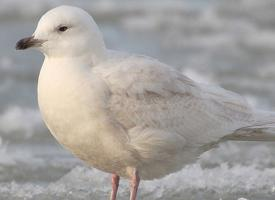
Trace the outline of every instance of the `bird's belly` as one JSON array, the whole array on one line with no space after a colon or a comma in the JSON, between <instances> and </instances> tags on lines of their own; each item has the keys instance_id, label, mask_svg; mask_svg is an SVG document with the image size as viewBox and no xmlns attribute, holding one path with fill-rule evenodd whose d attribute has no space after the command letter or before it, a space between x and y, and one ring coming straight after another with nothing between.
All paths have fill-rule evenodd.
<instances>
[{"instance_id":1,"label":"bird's belly","mask_svg":"<svg viewBox=\"0 0 275 200\"><path fill-rule=\"evenodd\" d=\"M98 128L101 122L97 119L93 119L88 108L84 107L78 105L77 107L73 106L74 103L71 103L70 106L55 104L51 104L47 103L45 104L44 100L40 100L39 103L42 114L45 122L51 133L56 139L56 140L73 154L90 165L100 170L111 173L115 171L125 171L127 166L117 160L113 158L113 154L105 147L104 142L99 136L102 132Z\"/></svg>"}]
</instances>

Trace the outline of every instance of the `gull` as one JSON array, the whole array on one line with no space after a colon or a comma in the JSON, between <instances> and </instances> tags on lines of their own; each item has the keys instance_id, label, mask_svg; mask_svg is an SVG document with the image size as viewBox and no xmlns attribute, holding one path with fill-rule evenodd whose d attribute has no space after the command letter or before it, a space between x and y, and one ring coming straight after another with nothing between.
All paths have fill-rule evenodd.
<instances>
[{"instance_id":1,"label":"gull","mask_svg":"<svg viewBox=\"0 0 275 200\"><path fill-rule=\"evenodd\" d=\"M111 200L116 200L120 177L130 179L130 200L136 200L140 180L148 180L157 179L182 169L185 165L195 162L201 154L215 147L221 142L229 140L258 141L274 141L275 135L273 131L275 127L275 113L257 110L253 108L239 95L216 86L204 85L190 79L174 68L149 57L119 52L107 49L99 29L92 17L85 11L80 8L64 5L52 9L42 16L33 35L18 41L15 49L35 48L42 52L45 57L38 79L38 101L44 122L52 134L61 144L75 155L93 167L112 174L112 185Z\"/></svg>"}]
</instances>

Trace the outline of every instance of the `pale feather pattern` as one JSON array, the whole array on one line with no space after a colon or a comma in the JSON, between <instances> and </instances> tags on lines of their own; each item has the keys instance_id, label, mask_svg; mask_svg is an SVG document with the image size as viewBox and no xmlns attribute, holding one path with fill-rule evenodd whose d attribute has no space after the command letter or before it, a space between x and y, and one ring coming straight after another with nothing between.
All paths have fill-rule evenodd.
<instances>
[{"instance_id":1,"label":"pale feather pattern","mask_svg":"<svg viewBox=\"0 0 275 200\"><path fill-rule=\"evenodd\" d=\"M93 71L103 78L111 91L111 96L108 104L108 108L112 117L116 119L127 132L130 138L130 143L139 154L141 165L140 171L144 178L158 177L174 171L180 169L183 165L193 161L204 151L203 147L216 142L226 135L231 134L238 129L255 123L253 111L244 99L237 94L230 92L218 87L199 85L187 77L170 67L154 59L143 56L125 55L119 57L115 57L94 68ZM193 156L196 150L197 156ZM167 162L171 163L169 166Z\"/></svg>"}]
</instances>

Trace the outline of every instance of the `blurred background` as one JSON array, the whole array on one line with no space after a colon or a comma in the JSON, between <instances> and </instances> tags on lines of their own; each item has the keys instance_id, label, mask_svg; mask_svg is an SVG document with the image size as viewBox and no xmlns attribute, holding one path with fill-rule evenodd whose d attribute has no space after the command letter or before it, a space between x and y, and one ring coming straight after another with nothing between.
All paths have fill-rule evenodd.
<instances>
[{"instance_id":1,"label":"blurred background","mask_svg":"<svg viewBox=\"0 0 275 200\"><path fill-rule=\"evenodd\" d=\"M12 200L83 199L107 199L111 188L109 175L90 168L61 147L52 137L41 120L36 98L36 84L43 57L40 53L32 51L15 51L14 47L17 40L32 34L41 15L53 7L64 4L79 6L91 13L103 33L107 47L118 50L149 55L175 67L194 80L205 83L218 84L225 88L241 94L254 106L266 110L275 110L275 0L141 0L137 1L129 0L65 0L0 0L0 199ZM233 199L266 200L275 200L275 143L241 142L226 142L216 149L202 155L198 162L188 166L176 173L159 180L142 183L140 187L140 199L202 200L229 200ZM128 199L128 181L122 181L118 199Z\"/></svg>"}]
</instances>

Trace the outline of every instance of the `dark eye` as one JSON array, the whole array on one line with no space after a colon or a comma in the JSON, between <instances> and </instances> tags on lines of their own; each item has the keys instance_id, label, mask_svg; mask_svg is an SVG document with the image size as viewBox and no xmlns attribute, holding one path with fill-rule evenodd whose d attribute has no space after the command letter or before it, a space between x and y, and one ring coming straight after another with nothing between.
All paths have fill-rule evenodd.
<instances>
[{"instance_id":1,"label":"dark eye","mask_svg":"<svg viewBox=\"0 0 275 200\"><path fill-rule=\"evenodd\" d=\"M66 26L61 26L57 29L59 30L57 31L64 32L69 28Z\"/></svg>"}]
</instances>

